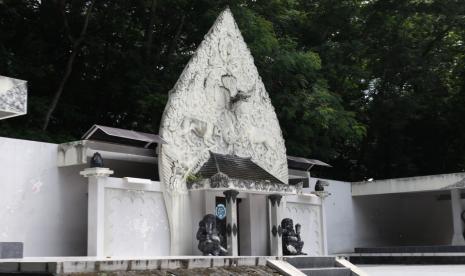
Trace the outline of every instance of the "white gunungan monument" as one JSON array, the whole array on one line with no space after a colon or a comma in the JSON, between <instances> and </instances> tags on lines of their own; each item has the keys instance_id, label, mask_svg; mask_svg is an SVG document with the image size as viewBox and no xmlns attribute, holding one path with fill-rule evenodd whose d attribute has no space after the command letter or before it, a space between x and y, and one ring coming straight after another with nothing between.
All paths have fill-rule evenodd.
<instances>
[{"instance_id":1,"label":"white gunungan monument","mask_svg":"<svg viewBox=\"0 0 465 276\"><path fill-rule=\"evenodd\" d=\"M288 176L286 150L278 120L268 94L254 64L253 58L239 30L230 10L226 9L220 15L188 63L171 92L163 115L159 134L168 142L159 148L159 172L169 219L171 240L171 255L190 255L192 251L192 231L197 222L193 223L190 214L189 191L185 182L210 156L210 152L248 158L287 186Z\"/></svg>"}]
</instances>

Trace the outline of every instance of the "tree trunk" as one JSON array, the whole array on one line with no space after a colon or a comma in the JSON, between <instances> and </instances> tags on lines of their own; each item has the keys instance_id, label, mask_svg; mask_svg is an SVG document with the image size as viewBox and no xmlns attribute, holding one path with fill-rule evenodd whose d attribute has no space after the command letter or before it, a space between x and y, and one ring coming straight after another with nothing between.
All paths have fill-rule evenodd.
<instances>
[{"instance_id":1,"label":"tree trunk","mask_svg":"<svg viewBox=\"0 0 465 276\"><path fill-rule=\"evenodd\" d=\"M75 40L70 36L67 36L73 40L72 52L68 59L64 75L54 95L53 99L44 119L44 122L42 126L42 130L44 131L48 128L50 121L52 115L55 109L62 94L67 81L72 71L74 62L77 55L84 40L84 37L87 31L90 15L92 11L95 0L93 0L87 10L85 17L84 23L80 33L79 38Z\"/></svg>"},{"instance_id":2,"label":"tree trunk","mask_svg":"<svg viewBox=\"0 0 465 276\"><path fill-rule=\"evenodd\" d=\"M150 56L152 47L153 35L153 30L155 22L155 15L157 4L157 0L152 0L151 6L150 17L149 23L145 31L145 39L146 37L145 45L145 49L144 56L146 60L147 61Z\"/></svg>"},{"instance_id":3,"label":"tree trunk","mask_svg":"<svg viewBox=\"0 0 465 276\"><path fill-rule=\"evenodd\" d=\"M172 40L169 47L167 52L166 57L168 59L167 64L169 65L171 62L170 57L171 55L174 51L177 45L177 41L178 41L182 31L183 26L184 26L186 16L184 13L181 18L180 22L176 31L175 35Z\"/></svg>"}]
</instances>

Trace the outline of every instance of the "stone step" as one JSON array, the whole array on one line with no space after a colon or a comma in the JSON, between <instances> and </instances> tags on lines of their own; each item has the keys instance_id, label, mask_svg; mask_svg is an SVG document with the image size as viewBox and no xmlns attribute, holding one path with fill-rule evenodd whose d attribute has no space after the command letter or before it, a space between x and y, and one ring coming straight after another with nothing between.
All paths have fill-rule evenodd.
<instances>
[{"instance_id":1,"label":"stone step","mask_svg":"<svg viewBox=\"0 0 465 276\"><path fill-rule=\"evenodd\" d=\"M380 247L359 247L354 249L356 253L438 253L461 252L465 252L465 246L441 245L436 245L434 246L402 246Z\"/></svg>"},{"instance_id":2,"label":"stone step","mask_svg":"<svg viewBox=\"0 0 465 276\"><path fill-rule=\"evenodd\" d=\"M328 267L326 268L301 268L300 270L305 274L311 276L351 276L351 271L349 268L341 267Z\"/></svg>"},{"instance_id":3,"label":"stone step","mask_svg":"<svg viewBox=\"0 0 465 276\"><path fill-rule=\"evenodd\" d=\"M444 265L465 264L465 253L424 253L396 254L394 253L390 255L388 254L363 254L353 255L349 257L350 262L356 265L362 264L363 265L385 264L390 265L418 265L439 264ZM432 255L425 255L430 254Z\"/></svg>"},{"instance_id":4,"label":"stone step","mask_svg":"<svg viewBox=\"0 0 465 276\"><path fill-rule=\"evenodd\" d=\"M293 257L287 257L284 259L292 265L298 268L309 268L328 267L334 267L336 266L336 262L334 257L312 257L300 256L297 256Z\"/></svg>"}]
</instances>

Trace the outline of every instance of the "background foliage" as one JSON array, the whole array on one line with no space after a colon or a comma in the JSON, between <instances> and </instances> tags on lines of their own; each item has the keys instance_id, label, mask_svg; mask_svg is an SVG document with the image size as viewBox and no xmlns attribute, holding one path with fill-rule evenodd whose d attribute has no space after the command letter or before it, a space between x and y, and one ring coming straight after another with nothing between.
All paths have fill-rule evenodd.
<instances>
[{"instance_id":1,"label":"background foliage","mask_svg":"<svg viewBox=\"0 0 465 276\"><path fill-rule=\"evenodd\" d=\"M182 70L221 10L229 5L252 52L257 66L276 109L286 141L289 154L321 159L335 166L332 170L319 171L320 175L349 180L359 180L370 177L374 179L462 171L465 167L465 2L458 0L371 0L259 0L255 1L181 0L0 0L0 74L29 81L29 106L28 115L0 122L0 135L12 137L58 142L78 139L93 123L156 133L168 94Z\"/></svg>"}]
</instances>

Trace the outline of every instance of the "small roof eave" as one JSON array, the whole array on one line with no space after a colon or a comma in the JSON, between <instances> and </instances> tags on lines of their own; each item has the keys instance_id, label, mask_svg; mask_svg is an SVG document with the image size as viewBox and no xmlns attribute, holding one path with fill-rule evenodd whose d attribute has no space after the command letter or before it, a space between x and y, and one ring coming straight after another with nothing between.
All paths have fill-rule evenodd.
<instances>
[{"instance_id":1,"label":"small roof eave","mask_svg":"<svg viewBox=\"0 0 465 276\"><path fill-rule=\"evenodd\" d=\"M288 154L287 159L289 168L300 170L306 170L306 171L310 170L313 166L317 166L332 167L332 166L326 163L319 160L313 159L309 159L301 157L289 156Z\"/></svg>"},{"instance_id":2,"label":"small roof eave","mask_svg":"<svg viewBox=\"0 0 465 276\"><path fill-rule=\"evenodd\" d=\"M125 144L138 145L142 147L147 148L152 144L165 144L167 143L163 138L158 135L154 134L136 131L117 128L105 126L97 125L93 125L82 137L83 140L94 140L119 143Z\"/></svg>"}]
</instances>

